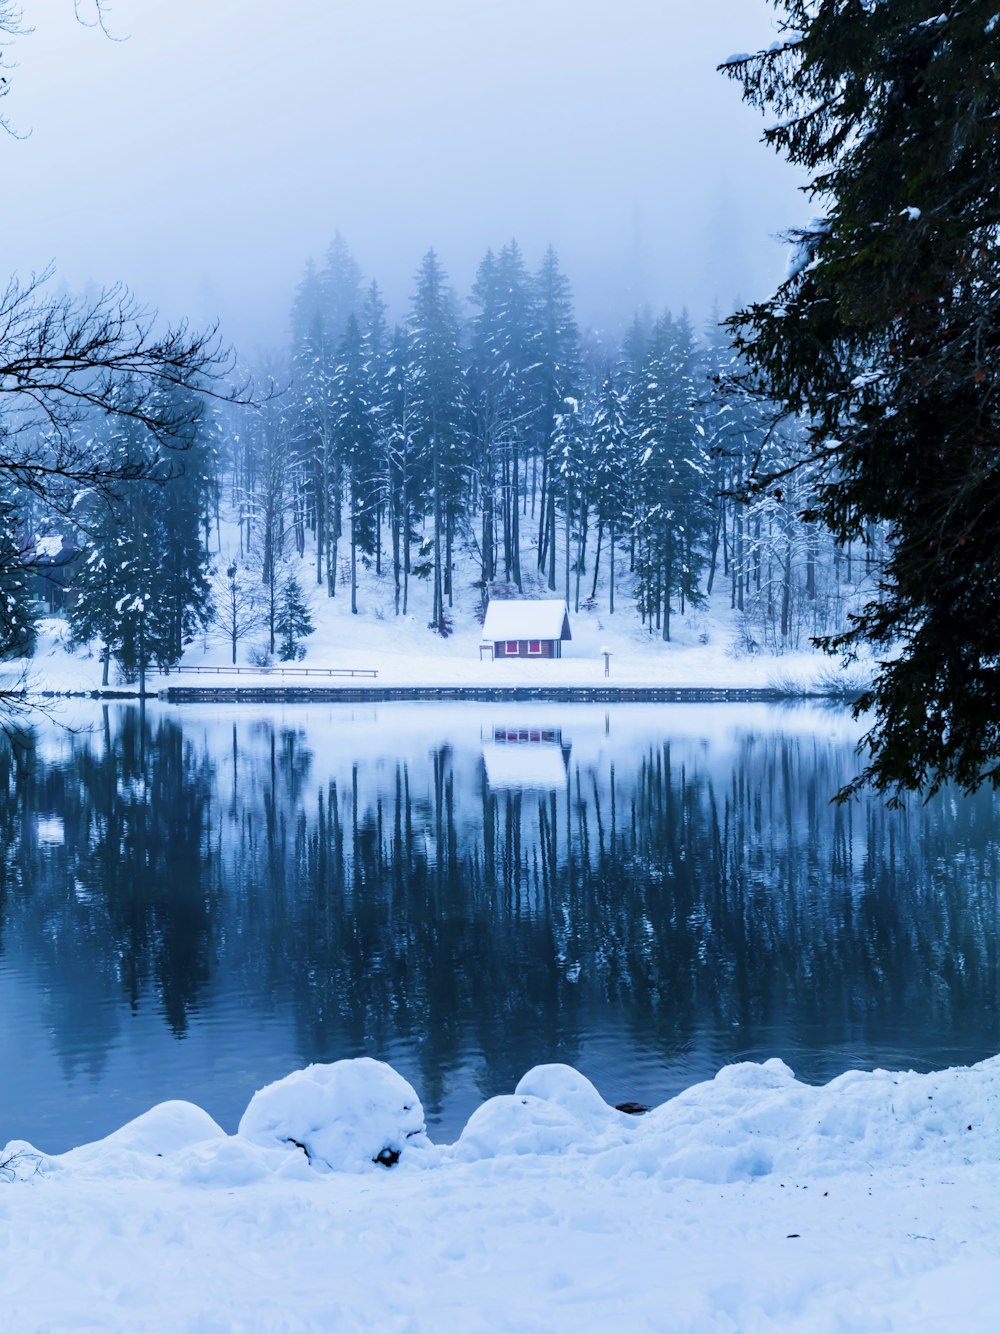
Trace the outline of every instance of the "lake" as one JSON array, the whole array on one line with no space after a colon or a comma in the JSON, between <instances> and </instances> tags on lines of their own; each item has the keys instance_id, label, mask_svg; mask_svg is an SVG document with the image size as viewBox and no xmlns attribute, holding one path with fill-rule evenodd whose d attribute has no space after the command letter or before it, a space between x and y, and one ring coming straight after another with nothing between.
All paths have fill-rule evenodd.
<instances>
[{"instance_id":1,"label":"lake","mask_svg":"<svg viewBox=\"0 0 1000 1334\"><path fill-rule=\"evenodd\" d=\"M854 772L858 727L843 710L809 705L546 705L420 704L135 707L76 703L38 726L26 750L0 745L0 1142L20 1137L51 1153L103 1135L165 1098L192 1099L232 1131L255 1088L309 1063L365 1054L388 1060L418 1088L434 1139L451 1141L483 1098L509 1090L532 1064L564 1060L586 1073L609 1101L655 1104L735 1060L783 1057L802 1079L822 1082L850 1067L926 1068L975 1061L1000 1050L1000 824L994 795L946 794L896 813L869 796L841 808L829 798Z\"/></svg>"}]
</instances>

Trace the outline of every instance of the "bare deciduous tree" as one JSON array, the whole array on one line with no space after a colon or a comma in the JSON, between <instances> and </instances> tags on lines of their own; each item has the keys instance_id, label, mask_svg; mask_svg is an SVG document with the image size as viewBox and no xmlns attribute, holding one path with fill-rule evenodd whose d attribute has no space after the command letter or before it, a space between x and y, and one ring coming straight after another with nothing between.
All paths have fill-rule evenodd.
<instances>
[{"instance_id":1,"label":"bare deciduous tree","mask_svg":"<svg viewBox=\"0 0 1000 1334\"><path fill-rule=\"evenodd\" d=\"M224 570L215 577L213 594L215 635L230 647L233 666L237 661L237 650L240 642L267 624L266 606L262 599L260 587L245 567L241 567L235 557L227 562Z\"/></svg>"}]
</instances>

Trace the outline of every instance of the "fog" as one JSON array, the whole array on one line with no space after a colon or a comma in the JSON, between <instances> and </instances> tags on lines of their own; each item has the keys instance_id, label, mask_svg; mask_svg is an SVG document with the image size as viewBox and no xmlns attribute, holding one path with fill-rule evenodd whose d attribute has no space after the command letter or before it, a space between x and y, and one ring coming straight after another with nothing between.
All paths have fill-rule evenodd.
<instances>
[{"instance_id":1,"label":"fog","mask_svg":"<svg viewBox=\"0 0 1000 1334\"><path fill-rule=\"evenodd\" d=\"M583 323L614 330L643 301L705 319L716 301L723 307L770 291L783 274L784 249L775 236L806 213L799 177L758 142L763 122L714 67L730 53L773 41L773 10L759 0L418 0L114 0L106 16L112 40L75 22L71 0L25 0L25 18L35 28L8 53L17 63L4 109L21 138L3 138L5 268L24 273L55 261L59 281L74 288L121 279L170 317L220 318L225 336L248 350L285 345L289 303L307 258L321 256L338 228L368 277L378 277L397 316L405 312L419 258L433 245L460 293L466 291L483 252L516 236L532 267L551 241L570 279Z\"/></svg>"}]
</instances>

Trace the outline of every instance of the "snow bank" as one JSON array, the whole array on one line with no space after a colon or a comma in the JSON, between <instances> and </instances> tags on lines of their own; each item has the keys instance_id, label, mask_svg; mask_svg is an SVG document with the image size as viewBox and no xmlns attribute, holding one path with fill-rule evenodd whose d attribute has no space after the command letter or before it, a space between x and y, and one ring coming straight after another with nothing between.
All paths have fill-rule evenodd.
<instances>
[{"instance_id":1,"label":"snow bank","mask_svg":"<svg viewBox=\"0 0 1000 1334\"><path fill-rule=\"evenodd\" d=\"M605 1103L591 1083L569 1066L538 1066L523 1078L513 1095L491 1098L472 1115L452 1153L462 1161L518 1155L579 1154L593 1158L592 1170L606 1176L640 1173L660 1178L715 1183L749 1181L769 1175L826 1178L858 1170L923 1169L958 1161L964 1164L995 1163L1000 1142L1000 1056L975 1067L932 1074L849 1071L822 1088L800 1083L786 1064L776 1058L761 1064L746 1062L724 1067L714 1080L698 1084L641 1117L619 1113Z\"/></svg>"},{"instance_id":2,"label":"snow bank","mask_svg":"<svg viewBox=\"0 0 1000 1334\"><path fill-rule=\"evenodd\" d=\"M539 1065L522 1077L513 1094L492 1097L474 1112L454 1146L431 1146L419 1097L411 1085L386 1063L368 1057L311 1065L257 1091L231 1137L206 1112L185 1101L165 1102L98 1142L50 1157L20 1140L7 1145L0 1159L31 1156L45 1175L140 1176L178 1172L210 1184L212 1162L220 1165L220 1180L231 1186L235 1174L249 1180L268 1174L303 1176L290 1162L322 1174L367 1172L404 1163L426 1168L512 1157L576 1156L605 1178L624 1172L716 1184L792 1174L819 1179L856 1171L921 1170L953 1164L993 1164L1000 1160L1000 1055L975 1066L932 1073L851 1070L822 1087L801 1083L782 1060L737 1063L642 1115L629 1115L608 1105L591 1082L569 1065Z\"/></svg>"},{"instance_id":3,"label":"snow bank","mask_svg":"<svg viewBox=\"0 0 1000 1334\"><path fill-rule=\"evenodd\" d=\"M512 1094L484 1102L452 1146L429 1146L418 1096L389 1066L367 1059L311 1066L256 1093L234 1135L228 1135L203 1111L186 1103L165 1103L98 1143L50 1158L18 1142L0 1154L16 1161L0 1177L0 1219L5 1261L4 1321L11 1329L273 1330L536 1330L801 1331L805 1334L918 1328L940 1334L987 1334L1000 1326L1000 1064L1000 1056L971 1067L927 1074L853 1071L821 1087L804 1085L781 1060L737 1064L639 1117L612 1109L583 1075L564 1065L529 1070Z\"/></svg>"}]
</instances>

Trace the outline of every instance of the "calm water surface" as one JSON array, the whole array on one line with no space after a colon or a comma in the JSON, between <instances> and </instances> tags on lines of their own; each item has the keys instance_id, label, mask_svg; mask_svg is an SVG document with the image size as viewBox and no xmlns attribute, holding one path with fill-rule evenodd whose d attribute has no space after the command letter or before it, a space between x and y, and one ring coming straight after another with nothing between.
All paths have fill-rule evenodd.
<instances>
[{"instance_id":1,"label":"calm water surface","mask_svg":"<svg viewBox=\"0 0 1000 1334\"><path fill-rule=\"evenodd\" d=\"M255 1088L307 1063L369 1053L390 1061L418 1087L435 1139L453 1139L474 1107L541 1061L568 1061L589 1075L609 1101L657 1102L737 1059L782 1056L803 1079L822 1081L852 1066L926 1067L978 1060L999 1050L1000 830L996 798L942 796L926 807L891 813L871 798L838 808L828 798L853 772L856 726L842 712L757 706L420 705L253 707L97 707L40 725L27 752L0 749L0 1142L20 1136L51 1152L103 1135L163 1098L190 1098L232 1130Z\"/></svg>"}]
</instances>

